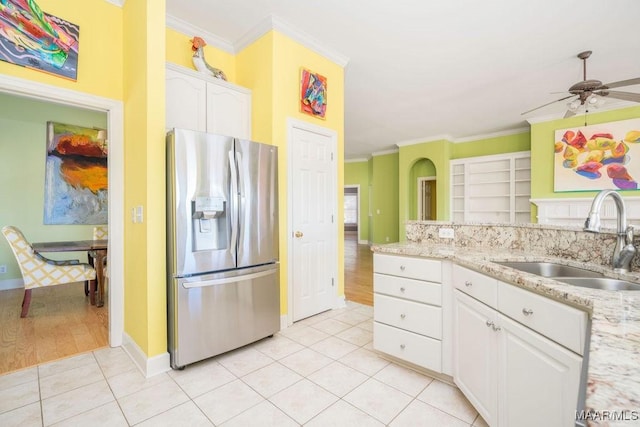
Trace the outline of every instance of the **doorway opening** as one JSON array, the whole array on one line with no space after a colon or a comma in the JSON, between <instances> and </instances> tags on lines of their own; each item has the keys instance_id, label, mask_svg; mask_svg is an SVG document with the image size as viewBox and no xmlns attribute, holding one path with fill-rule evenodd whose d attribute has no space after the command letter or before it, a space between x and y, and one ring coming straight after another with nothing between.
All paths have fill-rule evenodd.
<instances>
[{"instance_id":1,"label":"doorway opening","mask_svg":"<svg viewBox=\"0 0 640 427\"><path fill-rule=\"evenodd\" d=\"M418 195L417 193L418 207L418 215L417 219L425 221L428 220L435 220L436 216L436 177L419 177L417 183Z\"/></svg>"}]
</instances>

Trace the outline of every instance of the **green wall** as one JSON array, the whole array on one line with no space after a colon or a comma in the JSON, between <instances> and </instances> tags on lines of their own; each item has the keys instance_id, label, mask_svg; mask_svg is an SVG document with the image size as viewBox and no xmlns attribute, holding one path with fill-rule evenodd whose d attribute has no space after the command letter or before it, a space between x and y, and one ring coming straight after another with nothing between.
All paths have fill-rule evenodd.
<instances>
[{"instance_id":1,"label":"green wall","mask_svg":"<svg viewBox=\"0 0 640 427\"><path fill-rule=\"evenodd\" d=\"M395 242L399 241L398 225L398 205L399 201L398 194L398 170L398 153L390 153L392 154L376 155L371 159L372 167L372 176L371 180L372 188L372 218L371 216L372 234L369 240L373 243L380 243Z\"/></svg>"},{"instance_id":2,"label":"green wall","mask_svg":"<svg viewBox=\"0 0 640 427\"><path fill-rule=\"evenodd\" d=\"M520 133L496 137L475 140L462 143L453 143L451 149L451 159L456 159L491 155L525 151L531 150L531 135L529 131Z\"/></svg>"},{"instance_id":3,"label":"green wall","mask_svg":"<svg viewBox=\"0 0 640 427\"><path fill-rule=\"evenodd\" d=\"M352 162L345 162L344 167L344 185L347 186L359 185L359 191L360 203L358 208L359 210L359 220L358 239L360 240L369 241L369 218L368 214L369 200L369 188L370 184L369 179L369 174L368 163L365 159L364 161Z\"/></svg>"},{"instance_id":4,"label":"green wall","mask_svg":"<svg viewBox=\"0 0 640 427\"><path fill-rule=\"evenodd\" d=\"M49 241L92 238L93 225L44 225L44 193L46 146L46 121L53 121L90 127L107 128L107 115L103 112L86 110L25 98L17 97L0 93L0 172L0 182L2 206L0 213L0 226L13 225L21 229L29 241ZM4 280L18 279L22 277L12 252L5 238L0 238L0 265L7 265L7 274L0 274L0 289ZM86 261L86 253L72 254L57 254L45 254L54 259L76 258Z\"/></svg>"}]
</instances>

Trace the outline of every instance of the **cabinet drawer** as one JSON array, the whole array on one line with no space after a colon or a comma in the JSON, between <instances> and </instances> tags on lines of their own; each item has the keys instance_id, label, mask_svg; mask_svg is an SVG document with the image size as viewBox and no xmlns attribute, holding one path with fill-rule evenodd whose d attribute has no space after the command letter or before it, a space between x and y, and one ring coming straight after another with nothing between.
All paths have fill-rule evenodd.
<instances>
[{"instance_id":1,"label":"cabinet drawer","mask_svg":"<svg viewBox=\"0 0 640 427\"><path fill-rule=\"evenodd\" d=\"M454 287L494 308L497 308L497 285L498 281L496 279L457 265L453 265L453 283Z\"/></svg>"},{"instance_id":2,"label":"cabinet drawer","mask_svg":"<svg viewBox=\"0 0 640 427\"><path fill-rule=\"evenodd\" d=\"M587 313L564 304L507 283L498 282L498 307L499 311L519 322L578 354L583 355L586 336L587 320Z\"/></svg>"},{"instance_id":3,"label":"cabinet drawer","mask_svg":"<svg viewBox=\"0 0 640 427\"><path fill-rule=\"evenodd\" d=\"M442 369L442 355L441 342L437 340L376 322L374 322L374 349L414 364L440 373Z\"/></svg>"},{"instance_id":4,"label":"cabinet drawer","mask_svg":"<svg viewBox=\"0 0 640 427\"><path fill-rule=\"evenodd\" d=\"M442 300L442 285L438 283L427 282L376 273L374 273L374 292L420 302L428 303L434 305L441 306Z\"/></svg>"},{"instance_id":5,"label":"cabinet drawer","mask_svg":"<svg viewBox=\"0 0 640 427\"><path fill-rule=\"evenodd\" d=\"M374 321L390 325L416 333L438 339L442 338L442 308L424 304L400 299L383 295L374 294Z\"/></svg>"},{"instance_id":6,"label":"cabinet drawer","mask_svg":"<svg viewBox=\"0 0 640 427\"><path fill-rule=\"evenodd\" d=\"M433 282L441 283L442 279L442 274L441 261L427 259L374 253L374 272Z\"/></svg>"}]
</instances>

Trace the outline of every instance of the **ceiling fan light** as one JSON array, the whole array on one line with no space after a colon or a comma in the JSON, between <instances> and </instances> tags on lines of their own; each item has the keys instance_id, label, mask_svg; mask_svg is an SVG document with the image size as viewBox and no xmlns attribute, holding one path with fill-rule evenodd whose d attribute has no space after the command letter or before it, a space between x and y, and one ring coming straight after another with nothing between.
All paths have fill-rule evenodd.
<instances>
[{"instance_id":1,"label":"ceiling fan light","mask_svg":"<svg viewBox=\"0 0 640 427\"><path fill-rule=\"evenodd\" d=\"M575 100L568 103L567 104L568 109L574 112L577 111L580 106L581 105L579 100Z\"/></svg>"}]
</instances>

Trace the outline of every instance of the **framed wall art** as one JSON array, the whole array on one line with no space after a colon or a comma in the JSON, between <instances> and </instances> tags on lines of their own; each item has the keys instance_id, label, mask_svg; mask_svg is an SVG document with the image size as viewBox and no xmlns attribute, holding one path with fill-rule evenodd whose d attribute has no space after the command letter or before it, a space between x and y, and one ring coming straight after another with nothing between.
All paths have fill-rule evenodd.
<instances>
[{"instance_id":1,"label":"framed wall art","mask_svg":"<svg viewBox=\"0 0 640 427\"><path fill-rule=\"evenodd\" d=\"M106 224L108 220L108 171L107 166L108 151L105 130L52 122L47 122L47 147L44 200L44 224Z\"/></svg>"},{"instance_id":2,"label":"framed wall art","mask_svg":"<svg viewBox=\"0 0 640 427\"><path fill-rule=\"evenodd\" d=\"M327 81L326 77L303 68L301 70L300 93L300 108L301 112L317 117L321 119L325 119L327 103Z\"/></svg>"},{"instance_id":3,"label":"framed wall art","mask_svg":"<svg viewBox=\"0 0 640 427\"><path fill-rule=\"evenodd\" d=\"M590 191L606 189L637 190L640 177L640 119L626 120L572 128L555 130L554 179L554 192L575 191Z\"/></svg>"},{"instance_id":4,"label":"framed wall art","mask_svg":"<svg viewBox=\"0 0 640 427\"><path fill-rule=\"evenodd\" d=\"M0 4L0 60L25 67L34 69L52 74L75 81L77 77L79 34L79 26L42 11L34 0L2 0Z\"/></svg>"}]
</instances>

